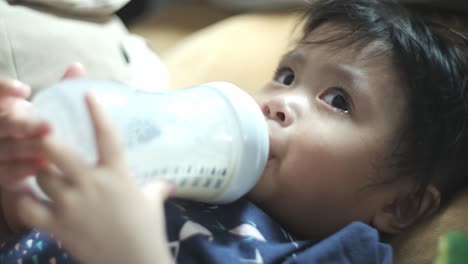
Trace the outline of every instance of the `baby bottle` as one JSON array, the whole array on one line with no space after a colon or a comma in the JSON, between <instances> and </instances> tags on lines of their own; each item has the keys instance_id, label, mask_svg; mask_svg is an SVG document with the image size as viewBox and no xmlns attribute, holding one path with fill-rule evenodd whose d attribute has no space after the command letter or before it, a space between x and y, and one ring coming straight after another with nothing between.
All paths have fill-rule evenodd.
<instances>
[{"instance_id":1,"label":"baby bottle","mask_svg":"<svg viewBox=\"0 0 468 264\"><path fill-rule=\"evenodd\" d=\"M160 91L145 91L134 89L117 82L98 80L75 79L61 82L38 93L32 100L32 112L36 117L47 120L53 127L53 135L72 147L89 162L96 162L96 154L94 133L84 99L84 92L90 91L111 120L112 125L118 132L131 173L141 186L154 179L170 179L176 186L176 197L184 198L213 203L226 203L236 200L248 192L256 183L263 171L268 155L268 129L263 115L259 107L249 95L234 85L226 82L217 82L207 83L184 89ZM33 177L31 177L34 190L45 198L45 194L38 187Z\"/></svg>"}]
</instances>

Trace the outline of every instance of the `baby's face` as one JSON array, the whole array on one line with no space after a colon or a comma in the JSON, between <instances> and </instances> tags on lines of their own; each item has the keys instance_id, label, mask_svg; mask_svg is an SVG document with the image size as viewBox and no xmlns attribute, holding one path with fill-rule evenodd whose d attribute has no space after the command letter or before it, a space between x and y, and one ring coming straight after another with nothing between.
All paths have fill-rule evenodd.
<instances>
[{"instance_id":1,"label":"baby's face","mask_svg":"<svg viewBox=\"0 0 468 264\"><path fill-rule=\"evenodd\" d=\"M366 48L361 52L349 54L344 50L340 52L330 49L327 45L302 44L284 57L273 80L266 84L256 98L263 111L269 127L270 137L270 156L263 176L249 196L290 231L306 236L326 236L354 220L372 223L376 211L383 208L401 188L397 183L370 186L385 177L391 176L391 169L384 165L395 144L397 132L404 114L405 104L404 95L398 77L394 72L389 58L382 56L369 58L369 51L376 48ZM307 40L313 40L312 34Z\"/></svg>"}]
</instances>

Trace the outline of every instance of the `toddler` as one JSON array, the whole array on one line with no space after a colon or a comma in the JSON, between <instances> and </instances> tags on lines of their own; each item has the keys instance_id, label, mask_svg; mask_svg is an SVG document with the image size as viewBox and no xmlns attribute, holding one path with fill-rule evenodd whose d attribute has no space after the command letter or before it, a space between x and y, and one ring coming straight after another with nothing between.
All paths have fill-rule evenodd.
<instances>
[{"instance_id":1,"label":"toddler","mask_svg":"<svg viewBox=\"0 0 468 264\"><path fill-rule=\"evenodd\" d=\"M269 159L261 179L246 197L229 205L210 205L168 198L171 193L171 184L157 181L143 192L138 189L126 167L118 141L108 121L90 95L86 97L96 133L99 161L95 164L88 164L64 144L49 136L51 128L45 123L34 123L21 111L28 89L7 80L2 83L1 181L6 192L8 184L40 170L38 182L54 203L48 204L23 194L18 204L19 218L23 224L53 234L74 257L83 263L169 263L175 260L182 263L392 263L391 247L379 240L379 235L397 235L432 215L467 183L468 136L467 132L468 102L466 91L468 66L463 50L468 40L461 34L445 26L425 20L392 1L364 0L320 0L310 6L305 17L303 36L293 50L284 55L273 77L255 97L269 126L270 140ZM41 231L26 234L27 239L45 235ZM55 253L62 247L56 243L50 246Z\"/></svg>"}]
</instances>

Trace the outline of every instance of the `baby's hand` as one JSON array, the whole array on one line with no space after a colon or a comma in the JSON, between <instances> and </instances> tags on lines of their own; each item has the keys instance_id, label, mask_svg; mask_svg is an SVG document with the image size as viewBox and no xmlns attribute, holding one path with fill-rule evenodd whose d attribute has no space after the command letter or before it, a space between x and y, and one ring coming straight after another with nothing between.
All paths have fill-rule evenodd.
<instances>
[{"instance_id":1,"label":"baby's hand","mask_svg":"<svg viewBox=\"0 0 468 264\"><path fill-rule=\"evenodd\" d=\"M44 151L41 145L41 140L50 130L48 125L44 122L39 122L34 120L29 111L31 104L27 100L31 93L30 87L16 80L8 79L0 79L0 182L1 208L4 220L11 231L19 231L25 227L18 219L17 214L17 208L18 196L26 194L33 195L23 180L27 176L34 175L47 164ZM84 68L80 63L75 63L68 68L62 78L63 79L81 77L86 73ZM22 193L17 193L20 189Z\"/></svg>"},{"instance_id":2,"label":"baby's hand","mask_svg":"<svg viewBox=\"0 0 468 264\"><path fill-rule=\"evenodd\" d=\"M44 147L49 159L56 167L49 167L46 173L38 175L38 183L43 190L52 200L52 204L45 204L26 196L20 202L19 212L21 219L31 227L36 227L52 234L82 263L161 263L170 262L170 254L167 246L163 208L163 202L170 195L171 189L169 184L162 182L154 183L151 197L144 194L129 173L120 144L108 121L93 99L88 95L86 100L94 128L98 155L97 164L90 164L70 149L50 137L44 139Z\"/></svg>"},{"instance_id":3,"label":"baby's hand","mask_svg":"<svg viewBox=\"0 0 468 264\"><path fill-rule=\"evenodd\" d=\"M46 135L50 130L48 126L45 122L39 122L34 120L29 111L31 104L27 100L31 93L30 87L16 80L8 79L0 79L0 186L5 188L14 187L26 176L33 175L46 164L40 143L42 137ZM85 74L85 70L81 64L76 63L70 66L61 79L80 77Z\"/></svg>"},{"instance_id":4,"label":"baby's hand","mask_svg":"<svg viewBox=\"0 0 468 264\"><path fill-rule=\"evenodd\" d=\"M41 150L39 146L41 136L47 133L47 125L33 120L29 113L30 103L26 100L30 94L30 87L15 80L5 79L1 79L0 82L0 185L3 187L8 187L13 185L25 177L34 173L44 164L41 158Z\"/></svg>"}]
</instances>

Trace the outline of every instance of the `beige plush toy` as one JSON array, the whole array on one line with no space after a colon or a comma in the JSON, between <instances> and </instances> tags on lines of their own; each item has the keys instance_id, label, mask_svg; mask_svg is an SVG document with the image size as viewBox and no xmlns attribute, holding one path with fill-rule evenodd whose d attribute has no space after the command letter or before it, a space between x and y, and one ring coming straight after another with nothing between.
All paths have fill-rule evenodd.
<instances>
[{"instance_id":1,"label":"beige plush toy","mask_svg":"<svg viewBox=\"0 0 468 264\"><path fill-rule=\"evenodd\" d=\"M68 66L75 62L81 62L86 67L89 78L117 80L142 89L165 89L168 85L168 76L165 68L157 56L149 48L143 39L129 33L121 21L113 13L129 0L0 0L0 76L15 78L31 85L34 92L58 81Z\"/></svg>"}]
</instances>

